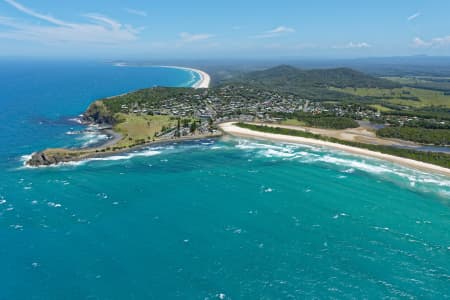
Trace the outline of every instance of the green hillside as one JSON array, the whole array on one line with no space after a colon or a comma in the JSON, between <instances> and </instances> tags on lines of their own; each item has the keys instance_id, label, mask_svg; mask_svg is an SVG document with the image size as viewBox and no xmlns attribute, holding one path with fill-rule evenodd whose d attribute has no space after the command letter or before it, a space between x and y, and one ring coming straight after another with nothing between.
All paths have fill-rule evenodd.
<instances>
[{"instance_id":1,"label":"green hillside","mask_svg":"<svg viewBox=\"0 0 450 300\"><path fill-rule=\"evenodd\" d=\"M243 84L260 88L295 94L311 100L326 101L344 100L353 101L364 101L369 99L355 95L350 94L331 88L376 88L391 89L401 87L398 83L388 80L371 76L348 68L305 70L300 69L290 66L282 65L270 69L243 74L228 81L227 83Z\"/></svg>"}]
</instances>

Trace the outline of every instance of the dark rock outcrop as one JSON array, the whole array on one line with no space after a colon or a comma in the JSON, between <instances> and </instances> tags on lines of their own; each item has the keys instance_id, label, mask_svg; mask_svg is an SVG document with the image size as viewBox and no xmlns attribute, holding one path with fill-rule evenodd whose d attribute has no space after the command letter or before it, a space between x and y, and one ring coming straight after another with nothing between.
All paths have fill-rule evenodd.
<instances>
[{"instance_id":1,"label":"dark rock outcrop","mask_svg":"<svg viewBox=\"0 0 450 300\"><path fill-rule=\"evenodd\" d=\"M42 166L56 165L57 164L73 160L73 159L74 158L69 155L56 154L49 154L44 151L42 152L38 152L33 154L31 158L27 161L27 165L35 167Z\"/></svg>"},{"instance_id":2,"label":"dark rock outcrop","mask_svg":"<svg viewBox=\"0 0 450 300\"><path fill-rule=\"evenodd\" d=\"M88 123L102 124L106 124L113 125L115 121L113 116L106 107L103 103L102 101L96 101L90 105L82 117L82 121Z\"/></svg>"}]
</instances>

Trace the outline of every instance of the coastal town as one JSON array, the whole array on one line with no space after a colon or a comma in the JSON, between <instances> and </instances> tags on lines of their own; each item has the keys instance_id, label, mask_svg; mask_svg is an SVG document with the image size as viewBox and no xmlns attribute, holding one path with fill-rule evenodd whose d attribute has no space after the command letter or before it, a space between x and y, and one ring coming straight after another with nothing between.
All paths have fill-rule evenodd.
<instances>
[{"instance_id":1,"label":"coastal town","mask_svg":"<svg viewBox=\"0 0 450 300\"><path fill-rule=\"evenodd\" d=\"M308 99L304 99L292 94L285 94L274 91L260 90L251 87L237 86L224 86L224 87L209 89L200 89L189 91L172 96L157 102L147 101L138 101L120 105L120 112L127 114L168 115L181 118L190 117L195 117L201 120L212 120L217 123L225 122L230 120L253 121L276 122L282 119L276 116L279 114L291 114L298 111L312 114L331 113L337 116L351 116L362 119L380 117L380 113L375 108L350 105L335 105L330 106L323 102L312 101Z\"/></svg>"},{"instance_id":2,"label":"coastal town","mask_svg":"<svg viewBox=\"0 0 450 300\"><path fill-rule=\"evenodd\" d=\"M377 108L367 103L347 103L318 101L307 99L291 94L254 88L255 87L226 85L218 88L185 90L179 93L172 94L158 101L152 101L152 99L129 101L124 96L118 96L119 100L127 104L120 104L120 112L126 114L151 115L165 115L180 118L192 117L198 119L201 126L197 128L205 133L209 125L231 121L263 122L276 123L297 112L301 112L315 116L323 115L350 118L356 120L368 120L376 124L398 125L402 126L425 121L430 126L450 127L450 122L446 120L396 114L383 113ZM165 88L155 88L161 90Z\"/></svg>"},{"instance_id":3,"label":"coastal town","mask_svg":"<svg viewBox=\"0 0 450 300\"><path fill-rule=\"evenodd\" d=\"M297 84L290 83L285 87L265 87L284 77L286 73L293 72L292 79L305 77L304 72L288 66L281 66L258 73L252 73L246 78L238 78L231 82L223 82L211 87L209 74L194 69L188 69L192 72L198 72L199 80L192 88L153 87L94 101L82 115L83 122L108 127L113 139L106 144L91 148L73 149L48 149L34 154L27 164L33 166L48 165L123 152L151 143L164 142L176 140L197 139L219 136L230 128L230 122L259 124L290 130L296 130L292 134L314 139L323 139L333 143L343 143L349 146L363 148L414 159L447 167L450 161L447 154L449 142L449 120L433 110L412 111L412 106L395 105L374 97L356 97L350 93L337 92L336 87L344 88L356 78L359 86L370 87L391 88L391 94L398 85L389 81L370 76L347 69L337 69L323 70L316 72L314 79L303 88L299 89ZM268 129L254 127L254 131ZM422 149L421 145L435 146ZM406 99L412 99L411 95L406 93ZM330 96L340 100L328 100ZM329 84L335 84L335 88L330 88ZM234 132L241 132L234 127ZM256 81L262 76L262 81Z\"/></svg>"}]
</instances>

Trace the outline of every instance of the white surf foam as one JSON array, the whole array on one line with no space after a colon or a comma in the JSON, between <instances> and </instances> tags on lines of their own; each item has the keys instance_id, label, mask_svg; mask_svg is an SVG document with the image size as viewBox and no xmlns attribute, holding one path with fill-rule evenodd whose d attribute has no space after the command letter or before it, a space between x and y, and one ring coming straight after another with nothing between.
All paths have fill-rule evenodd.
<instances>
[{"instance_id":1,"label":"white surf foam","mask_svg":"<svg viewBox=\"0 0 450 300\"><path fill-rule=\"evenodd\" d=\"M86 148L93 145L97 144L110 138L109 137L109 136L104 134L94 133L85 133L87 134L83 134L83 135L79 140L83 142L82 147L82 148Z\"/></svg>"},{"instance_id":2,"label":"white surf foam","mask_svg":"<svg viewBox=\"0 0 450 300\"><path fill-rule=\"evenodd\" d=\"M380 174L381 173L392 173L392 168L382 165L376 165L353 159L348 159L340 158L328 155L317 158L317 161L320 161L340 166L350 167L350 168L362 170L367 172Z\"/></svg>"},{"instance_id":3,"label":"white surf foam","mask_svg":"<svg viewBox=\"0 0 450 300\"><path fill-rule=\"evenodd\" d=\"M23 166L25 167L27 166L26 163L28 161L31 159L34 153L30 153L32 154L23 155L20 157L20 161L21 161Z\"/></svg>"},{"instance_id":4,"label":"white surf foam","mask_svg":"<svg viewBox=\"0 0 450 300\"><path fill-rule=\"evenodd\" d=\"M83 123L80 117L76 117L78 118L71 118L68 120L76 123L81 124Z\"/></svg>"},{"instance_id":5,"label":"white surf foam","mask_svg":"<svg viewBox=\"0 0 450 300\"><path fill-rule=\"evenodd\" d=\"M253 151L266 158L296 161L303 163L326 163L343 169L339 171L348 174L354 173L356 170L375 175L387 180L400 184L419 191L436 193L442 196L447 196L450 192L450 180L446 177L435 174L427 173L401 166L385 161L357 156L326 148L320 148L303 147L303 145L294 145L282 143L278 144L266 143L258 141L239 139L235 148L249 152ZM440 187L440 189L435 188Z\"/></svg>"},{"instance_id":6,"label":"white surf foam","mask_svg":"<svg viewBox=\"0 0 450 300\"><path fill-rule=\"evenodd\" d=\"M82 160L78 161L64 162L54 165L34 167L26 165L26 162L30 159L32 155L27 155L23 160L23 166L17 169L23 169L28 168L32 169L37 168L55 168L67 166L72 166L72 167L84 165L87 163L97 161L116 161L127 160L131 159L135 157L148 157L158 155L162 153L161 151L157 151L153 149L148 149L146 150L133 152L121 155L114 155L102 157L97 157L89 158Z\"/></svg>"},{"instance_id":7,"label":"white surf foam","mask_svg":"<svg viewBox=\"0 0 450 300\"><path fill-rule=\"evenodd\" d=\"M162 153L161 151L157 151L153 149L149 149L147 150L134 152L122 155L115 155L104 157L90 158L82 161L76 162L66 163L68 164L72 164L79 165L94 161L116 161L127 160L131 159L135 157L148 157L158 155Z\"/></svg>"},{"instance_id":8,"label":"white surf foam","mask_svg":"<svg viewBox=\"0 0 450 300\"><path fill-rule=\"evenodd\" d=\"M270 157L268 158L275 157L291 157L295 156L295 154L289 151L282 151L271 149L270 149L261 152L263 153L260 153L266 157Z\"/></svg>"}]
</instances>

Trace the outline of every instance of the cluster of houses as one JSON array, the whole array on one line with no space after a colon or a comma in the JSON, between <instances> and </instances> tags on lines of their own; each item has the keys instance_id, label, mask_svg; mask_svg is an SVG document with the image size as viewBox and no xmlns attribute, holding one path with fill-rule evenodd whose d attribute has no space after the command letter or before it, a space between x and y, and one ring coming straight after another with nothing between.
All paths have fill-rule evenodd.
<instances>
[{"instance_id":1,"label":"cluster of houses","mask_svg":"<svg viewBox=\"0 0 450 300\"><path fill-rule=\"evenodd\" d=\"M251 120L256 118L262 120L273 120L272 115L275 113L292 113L299 110L308 111L316 109L309 100L301 99L293 95L284 95L274 92L244 87L225 86L221 88L204 90L200 89L190 93L181 94L156 103L151 101L145 103L128 105L124 104L120 108L123 113L138 113L158 115L168 115L178 117L194 117L203 120L212 120L216 121L235 119Z\"/></svg>"},{"instance_id":2,"label":"cluster of houses","mask_svg":"<svg viewBox=\"0 0 450 300\"><path fill-rule=\"evenodd\" d=\"M384 114L367 104L353 104L338 102L327 102L313 101L291 94L280 93L276 91L259 89L247 86L236 86L229 85L218 88L199 89L169 97L161 101L150 101L120 106L123 113L139 113L157 115L168 115L181 118L192 117L199 120L199 130L206 130L212 122L218 123L232 120L274 122L280 121L280 115L298 112L310 113L316 115L324 113L335 116L349 117L358 120L378 120L389 123ZM392 116L400 120L402 124L411 121L406 117Z\"/></svg>"}]
</instances>

